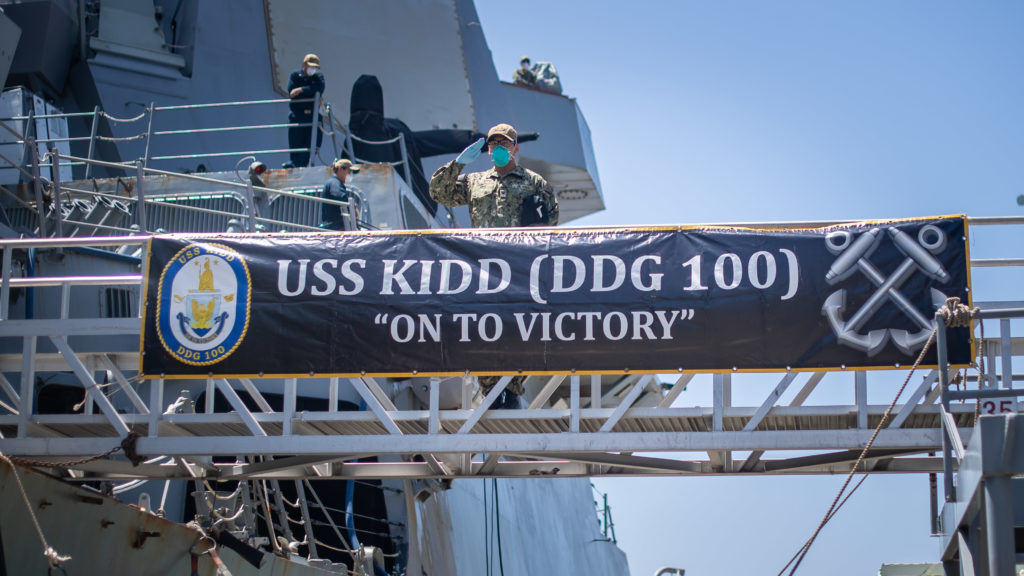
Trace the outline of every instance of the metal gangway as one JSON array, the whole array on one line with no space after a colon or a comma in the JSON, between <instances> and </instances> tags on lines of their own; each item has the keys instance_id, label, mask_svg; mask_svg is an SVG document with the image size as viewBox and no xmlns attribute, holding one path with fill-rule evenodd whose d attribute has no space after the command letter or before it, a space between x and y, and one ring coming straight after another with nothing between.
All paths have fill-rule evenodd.
<instances>
[{"instance_id":1,"label":"metal gangway","mask_svg":"<svg viewBox=\"0 0 1024 576\"><path fill-rule=\"evenodd\" d=\"M76 470L106 478L275 477L395 478L770 474L837 474L852 470L880 473L943 473L943 447L967 445L979 415L1016 412L1012 389L1014 359L1024 355L1024 339L1011 330L1024 302L974 302L980 311L975 326L981 370L957 372L929 370L917 371L863 460L859 453L872 437L905 370L843 370L830 372L736 373L649 375L622 373L533 376L527 379L524 410L488 410L511 377L503 377L486 398L481 396L473 378L436 379L314 378L209 378L192 382L206 398L191 410L168 404L167 397L182 381L138 378L140 321L137 302L124 318L78 317L71 314L72 291L126 288L141 299L142 273L12 277L12 260L29 251L52 253L84 249L116 249L145 244L147 236L2 240L3 273L0 285L0 339L7 344L0 355L0 449L3 453L54 465L109 453L127 441L134 454L171 457L158 463L135 465L120 456L75 463ZM40 374L73 373L83 399L76 413L42 414L34 405ZM43 291L60 303L58 315L48 318L11 318L11 292L21 290ZM971 229L1024 225L1022 218L971 218ZM1022 258L972 259L972 269L1021 267ZM361 411L338 410L338 398L346 394L360 399L367 408ZM298 407L311 390L321 391L323 408ZM250 463L233 460L238 456L275 456L272 462ZM216 410L215 397L221 397L231 408ZM357 462L372 455L378 462Z\"/></svg>"}]
</instances>

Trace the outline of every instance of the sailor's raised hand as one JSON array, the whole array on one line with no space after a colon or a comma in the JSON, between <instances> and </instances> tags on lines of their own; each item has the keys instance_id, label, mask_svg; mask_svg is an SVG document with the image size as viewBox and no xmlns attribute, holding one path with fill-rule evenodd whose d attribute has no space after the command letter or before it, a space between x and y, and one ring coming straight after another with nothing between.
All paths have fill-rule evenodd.
<instances>
[{"instance_id":1,"label":"sailor's raised hand","mask_svg":"<svg viewBox=\"0 0 1024 576\"><path fill-rule=\"evenodd\" d=\"M480 156L484 148L485 142L485 138L480 138L462 151L456 159L456 162L462 165L467 165Z\"/></svg>"}]
</instances>

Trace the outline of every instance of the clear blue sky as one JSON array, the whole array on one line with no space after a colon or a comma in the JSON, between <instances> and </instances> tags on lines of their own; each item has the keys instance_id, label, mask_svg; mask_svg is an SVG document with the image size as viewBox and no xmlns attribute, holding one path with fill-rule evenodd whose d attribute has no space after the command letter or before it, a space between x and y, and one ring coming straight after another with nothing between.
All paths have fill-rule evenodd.
<instances>
[{"instance_id":1,"label":"clear blue sky","mask_svg":"<svg viewBox=\"0 0 1024 576\"><path fill-rule=\"evenodd\" d=\"M573 225L629 225L908 217L963 213L973 216L1024 215L1016 200L1024 189L1024 4L1007 0L979 3L916 0L886 1L562 2L477 0L477 10L500 76L508 81L522 54L557 65L566 94L577 99L591 129L607 209ZM775 574L810 534L842 482L841 477L596 479L598 488L609 493L620 544L628 555L633 576L648 576L664 565L683 567L690 576L718 574ZM929 537L927 476L873 476L826 529L799 573L871 576L883 562L937 561L939 540ZM1021 227L972 230L972 257L1024 256ZM983 270L973 273L975 299L1023 299L1021 273ZM736 404L758 405L770 388L755 385L734 391ZM682 401L707 406L711 387L697 382ZM822 393L843 403L852 401L852 379ZM887 404L896 386L872 390L871 402Z\"/></svg>"}]
</instances>

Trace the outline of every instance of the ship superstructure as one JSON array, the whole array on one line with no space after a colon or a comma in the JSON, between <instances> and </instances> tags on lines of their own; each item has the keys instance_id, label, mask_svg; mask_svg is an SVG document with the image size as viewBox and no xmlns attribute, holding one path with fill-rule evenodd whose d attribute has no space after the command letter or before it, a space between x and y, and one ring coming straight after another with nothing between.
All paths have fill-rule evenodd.
<instances>
[{"instance_id":1,"label":"ship superstructure","mask_svg":"<svg viewBox=\"0 0 1024 576\"><path fill-rule=\"evenodd\" d=\"M91 559L123 530L133 538L132 571L148 560L183 570L194 553L207 566L212 539L235 573L268 573L285 557L294 571L471 575L507 567L511 573L627 574L625 557L596 522L589 476L895 473L945 474L946 561L966 567L987 552L983 573L1004 574L1008 532L1021 523L1009 514L979 514L987 499L1013 499L1012 458L993 471L973 460L977 442L993 443L999 425L1012 432L1016 408L1012 357L1021 355L1010 319L1020 315L1021 302L973 302L989 330L974 336L974 348L988 369L963 392L954 391L946 369L916 372L908 396L883 420L887 405L868 403L868 387L892 387L891 371L831 365L823 369L694 370L682 365L672 375L587 367L528 376L522 410L488 410L511 376L484 396L472 376L251 374L141 379L140 346L150 234L182 232L243 237L320 231L318 225L328 161L343 154L358 160L357 145L397 147L395 160L370 164L354 179L355 199L342 205L352 235L465 226L466 210L431 207L414 182L451 154L413 161L407 135L368 143L349 129L347 91L357 74L375 74L383 87L385 116L403 119L413 132L474 131L507 119L541 138L523 145L523 164L544 174L554 185L566 221L603 207L587 126L574 99L498 82L471 1L378 5L266 2L249 5L119 1L92 3L34 2L5 5L12 20L44 27L26 36L60 38L67 63L48 55L12 64L10 76L32 88L7 92L5 214L0 314L1 450L89 487L51 487L34 472L24 475L48 494L28 492L44 531L56 550ZM286 169L284 78L305 52L320 52L329 84L314 121L325 140L310 166ZM905 271L874 270L868 249L854 255L853 232L826 236L841 276L855 275L903 311L901 283L930 271L940 243L926 232L902 242ZM834 302L813 315L851 349L874 353L886 345L918 351L931 331L931 316L912 334L879 328ZM743 273L756 285L783 278L765 263L787 261L783 250L743 261L735 254L717 258L710 280L729 290ZM196 520L188 529L139 515L114 516L94 486L177 521ZM749 380L769 384L762 404L736 407L731 390ZM842 221L732 225L766 231L842 228ZM826 381L849 389L849 405L815 403L812 395ZM337 33L321 14L330 9L367 24L360 34ZM713 403L697 408L672 407L690 386L710 387ZM3 524L3 544L31 549L35 534ZM88 514L68 513L75 523L100 527L78 540L57 511L95 506ZM974 235L990 227L1021 226L1019 219L965 218ZM888 237L890 224L866 223L861 238ZM22 505L5 471L4 509ZM1020 266L1020 259L970 261L971 266ZM25 556L17 568L45 568L45 559ZM215 291L200 274L194 291ZM678 451L691 458L660 457Z\"/></svg>"}]
</instances>

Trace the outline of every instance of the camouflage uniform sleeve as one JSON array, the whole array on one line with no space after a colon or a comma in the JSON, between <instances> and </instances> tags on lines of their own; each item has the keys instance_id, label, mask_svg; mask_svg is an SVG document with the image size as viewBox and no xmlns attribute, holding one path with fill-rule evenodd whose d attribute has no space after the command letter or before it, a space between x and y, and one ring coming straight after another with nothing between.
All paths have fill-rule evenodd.
<instances>
[{"instance_id":1,"label":"camouflage uniform sleeve","mask_svg":"<svg viewBox=\"0 0 1024 576\"><path fill-rule=\"evenodd\" d=\"M461 174L463 166L453 160L434 171L429 186L429 194L432 199L447 206L460 206L468 204L470 196L466 177Z\"/></svg>"},{"instance_id":2,"label":"camouflage uniform sleeve","mask_svg":"<svg viewBox=\"0 0 1024 576\"><path fill-rule=\"evenodd\" d=\"M549 217L549 226L556 226L559 222L559 209L557 199L554 194L552 188L542 176L536 175L536 183L537 191L544 197Z\"/></svg>"}]
</instances>

